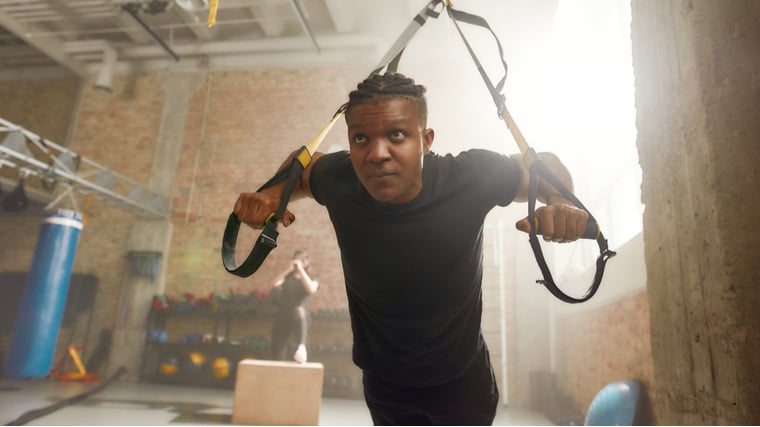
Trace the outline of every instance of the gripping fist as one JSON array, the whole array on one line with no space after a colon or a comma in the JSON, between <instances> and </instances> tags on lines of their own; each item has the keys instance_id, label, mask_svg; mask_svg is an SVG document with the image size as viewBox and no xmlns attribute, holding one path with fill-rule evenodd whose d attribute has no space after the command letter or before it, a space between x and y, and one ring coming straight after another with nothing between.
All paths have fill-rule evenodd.
<instances>
[{"instance_id":1,"label":"gripping fist","mask_svg":"<svg viewBox=\"0 0 760 427\"><path fill-rule=\"evenodd\" d=\"M262 191L253 193L241 193L236 202L233 211L240 221L255 229L261 229L269 216L276 211L280 203L280 198ZM295 221L295 216L287 209L280 221L283 225L287 227Z\"/></svg>"},{"instance_id":2,"label":"gripping fist","mask_svg":"<svg viewBox=\"0 0 760 427\"><path fill-rule=\"evenodd\" d=\"M588 214L587 212L567 203L555 203L535 209L535 217L538 218L544 240L553 242L566 243L574 241L582 237L586 229L588 221ZM526 217L516 223L516 228L521 231L528 233L531 229L531 225Z\"/></svg>"}]
</instances>

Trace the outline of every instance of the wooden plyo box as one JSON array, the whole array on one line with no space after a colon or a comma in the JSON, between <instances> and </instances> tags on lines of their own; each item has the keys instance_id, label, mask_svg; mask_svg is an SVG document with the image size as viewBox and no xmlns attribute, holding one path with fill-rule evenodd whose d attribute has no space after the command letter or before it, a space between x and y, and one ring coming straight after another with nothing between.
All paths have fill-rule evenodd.
<instances>
[{"instance_id":1,"label":"wooden plyo box","mask_svg":"<svg viewBox=\"0 0 760 427\"><path fill-rule=\"evenodd\" d=\"M246 359L238 362L234 392L232 424L257 425L318 425L324 376L324 369L322 363L304 363Z\"/></svg>"}]
</instances>

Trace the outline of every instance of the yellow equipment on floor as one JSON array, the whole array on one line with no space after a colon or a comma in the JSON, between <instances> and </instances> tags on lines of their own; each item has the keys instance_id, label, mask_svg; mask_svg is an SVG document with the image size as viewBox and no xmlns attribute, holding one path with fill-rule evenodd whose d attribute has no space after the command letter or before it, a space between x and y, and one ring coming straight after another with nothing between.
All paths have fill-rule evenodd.
<instances>
[{"instance_id":1,"label":"yellow equipment on floor","mask_svg":"<svg viewBox=\"0 0 760 427\"><path fill-rule=\"evenodd\" d=\"M100 380L99 374L93 373L88 373L81 359L79 352L85 348L82 346L77 346L69 345L67 348L67 355L72 360L78 370L74 372L62 372L61 370L67 358L65 354L58 364L51 371L49 376L54 379L66 382L75 381L92 382L96 382Z\"/></svg>"}]
</instances>

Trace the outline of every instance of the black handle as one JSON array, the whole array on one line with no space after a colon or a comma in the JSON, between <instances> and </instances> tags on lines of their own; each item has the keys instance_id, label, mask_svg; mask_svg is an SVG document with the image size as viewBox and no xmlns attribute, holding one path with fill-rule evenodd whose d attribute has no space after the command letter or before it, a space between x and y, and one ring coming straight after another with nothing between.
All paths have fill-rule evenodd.
<instances>
[{"instance_id":1,"label":"black handle","mask_svg":"<svg viewBox=\"0 0 760 427\"><path fill-rule=\"evenodd\" d=\"M597 222L593 218L589 218L584 233L580 238L585 239L597 240L601 233L600 228ZM534 220L536 232L537 235L542 235L542 228L539 219L534 217Z\"/></svg>"}]
</instances>

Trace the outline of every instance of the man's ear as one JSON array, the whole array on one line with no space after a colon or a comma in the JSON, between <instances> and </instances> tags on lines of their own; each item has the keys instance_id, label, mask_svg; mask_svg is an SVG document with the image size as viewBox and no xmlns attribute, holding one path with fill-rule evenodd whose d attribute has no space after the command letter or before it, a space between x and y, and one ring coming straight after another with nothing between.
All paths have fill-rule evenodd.
<instances>
[{"instance_id":1,"label":"man's ear","mask_svg":"<svg viewBox=\"0 0 760 427\"><path fill-rule=\"evenodd\" d=\"M422 131L422 136L423 150L424 154L429 153L434 140L435 133L432 128L427 128Z\"/></svg>"}]
</instances>

